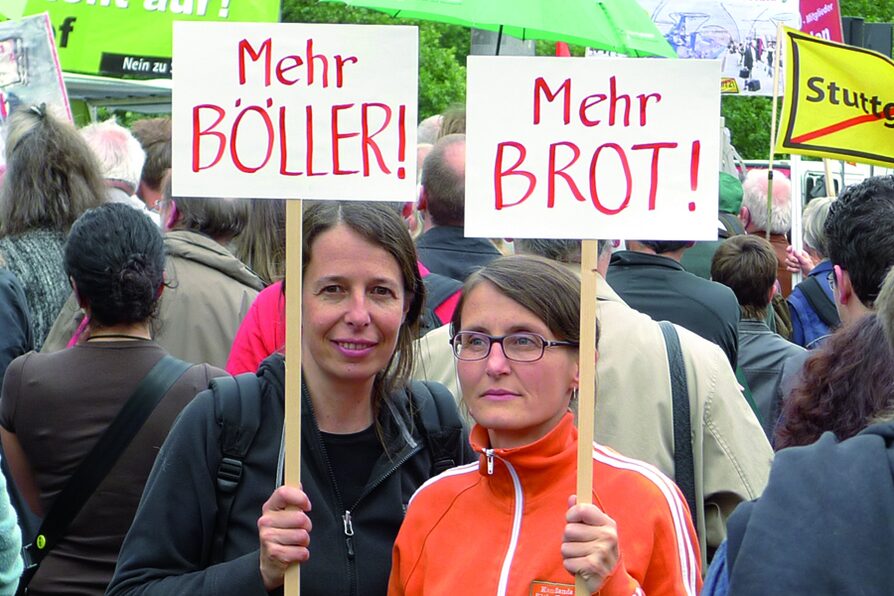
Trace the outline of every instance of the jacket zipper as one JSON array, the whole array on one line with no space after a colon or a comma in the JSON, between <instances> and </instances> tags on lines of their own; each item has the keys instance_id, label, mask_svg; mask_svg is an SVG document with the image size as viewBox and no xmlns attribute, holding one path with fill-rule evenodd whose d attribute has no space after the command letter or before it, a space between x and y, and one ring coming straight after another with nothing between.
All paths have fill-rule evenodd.
<instances>
[{"instance_id":1,"label":"jacket zipper","mask_svg":"<svg viewBox=\"0 0 894 596\"><path fill-rule=\"evenodd\" d=\"M506 460L495 455L494 449L485 449L484 453L486 457L488 475L494 475L494 459L498 459L505 464L512 480L515 494L513 521L510 542L503 560L497 592L497 596L503 596L507 595L509 577L520 534L522 518L522 514L524 507L524 498L520 480L513 466Z\"/></svg>"},{"instance_id":2,"label":"jacket zipper","mask_svg":"<svg viewBox=\"0 0 894 596\"><path fill-rule=\"evenodd\" d=\"M393 463L391 467L364 490L350 509L345 508L337 484L336 479L329 460L327 451L317 428L317 432L322 458L326 468L333 491L335 495L338 509L344 511L341 518L344 532L348 564L348 571L350 586L350 592L352 596L357 595L357 582L355 556L353 538L355 534L351 511L356 510L361 501L380 485L414 455L422 450L422 445L418 443L401 458Z\"/></svg>"},{"instance_id":3,"label":"jacket zipper","mask_svg":"<svg viewBox=\"0 0 894 596\"><path fill-rule=\"evenodd\" d=\"M354 556L353 543L352 537L354 536L351 514L349 510L346 510L342 518L349 558L353 559Z\"/></svg>"},{"instance_id":4,"label":"jacket zipper","mask_svg":"<svg viewBox=\"0 0 894 596\"><path fill-rule=\"evenodd\" d=\"M317 432L321 455L326 468L335 497L338 510L344 511L342 517L345 539L348 573L348 578L350 589L350 594L353 596L357 594L356 570L354 561L355 553L353 546L353 537L354 533L350 511L343 506L343 501L329 460L327 451L317 428Z\"/></svg>"}]
</instances>

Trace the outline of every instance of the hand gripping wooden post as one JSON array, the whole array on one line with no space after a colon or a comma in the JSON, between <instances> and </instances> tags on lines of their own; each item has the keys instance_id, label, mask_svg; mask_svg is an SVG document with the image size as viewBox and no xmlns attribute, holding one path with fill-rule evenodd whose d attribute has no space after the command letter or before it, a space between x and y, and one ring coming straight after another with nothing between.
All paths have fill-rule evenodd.
<instances>
[{"instance_id":1,"label":"hand gripping wooden post","mask_svg":"<svg viewBox=\"0 0 894 596\"><path fill-rule=\"evenodd\" d=\"M301 200L289 200L286 205L286 275L287 289L285 297L286 314L285 409L284 419L285 439L285 463L284 476L285 484L295 486L300 485L301 461L301 411L302 301L302 277L303 209ZM284 596L300 596L300 565L292 565L286 572L284 588Z\"/></svg>"},{"instance_id":2,"label":"hand gripping wooden post","mask_svg":"<svg viewBox=\"0 0 894 596\"><path fill-rule=\"evenodd\" d=\"M592 504L593 482L593 439L596 383L595 374L596 352L596 295L597 277L596 268L598 257L598 240L582 240L580 313L579 378L578 403L578 432L577 481L576 495L578 504ZM575 579L576 583L576 596L590 596L590 592L581 576L577 575Z\"/></svg>"}]
</instances>

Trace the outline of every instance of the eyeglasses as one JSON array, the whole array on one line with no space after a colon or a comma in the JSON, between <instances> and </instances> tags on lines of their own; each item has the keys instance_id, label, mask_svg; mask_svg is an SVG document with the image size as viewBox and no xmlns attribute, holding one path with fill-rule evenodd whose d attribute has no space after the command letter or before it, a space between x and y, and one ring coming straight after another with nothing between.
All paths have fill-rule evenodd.
<instances>
[{"instance_id":1,"label":"eyeglasses","mask_svg":"<svg viewBox=\"0 0 894 596\"><path fill-rule=\"evenodd\" d=\"M502 348L504 355L508 360L519 362L531 362L539 360L543 357L545 349L549 347L562 346L577 347L579 342L552 340L548 340L540 335L532 333L519 333L502 336L493 336L476 332L463 331L456 333L450 341L454 355L458 360L467 361L479 361L488 357L494 343L499 343Z\"/></svg>"}]
</instances>

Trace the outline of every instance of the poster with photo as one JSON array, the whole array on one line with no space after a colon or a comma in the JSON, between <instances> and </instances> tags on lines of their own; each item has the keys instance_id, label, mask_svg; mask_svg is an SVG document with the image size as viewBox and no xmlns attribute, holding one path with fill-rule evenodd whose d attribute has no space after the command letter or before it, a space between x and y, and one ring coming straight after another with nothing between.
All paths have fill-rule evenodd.
<instances>
[{"instance_id":1,"label":"poster with photo","mask_svg":"<svg viewBox=\"0 0 894 596\"><path fill-rule=\"evenodd\" d=\"M47 13L15 20L0 22L0 124L4 123L13 110L21 106L38 105L44 103L61 117L71 119L71 112L53 39L53 30ZM0 162L3 162L4 143L0 141Z\"/></svg>"},{"instance_id":2,"label":"poster with photo","mask_svg":"<svg viewBox=\"0 0 894 596\"><path fill-rule=\"evenodd\" d=\"M640 4L651 16L653 21L681 58L711 59L719 61L721 66L721 91L728 94L759 95L773 95L773 62L776 52L776 37L779 24L792 28L801 28L800 0L645 0L639 0Z\"/></svg>"}]
</instances>

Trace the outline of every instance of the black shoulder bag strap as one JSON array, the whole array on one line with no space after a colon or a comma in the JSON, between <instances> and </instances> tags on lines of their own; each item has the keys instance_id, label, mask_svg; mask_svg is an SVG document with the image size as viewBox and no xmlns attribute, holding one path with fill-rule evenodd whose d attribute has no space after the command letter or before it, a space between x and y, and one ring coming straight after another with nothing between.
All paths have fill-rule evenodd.
<instances>
[{"instance_id":1,"label":"black shoulder bag strap","mask_svg":"<svg viewBox=\"0 0 894 596\"><path fill-rule=\"evenodd\" d=\"M833 329L840 324L840 318L834 303L829 300L817 278L814 276L806 279L800 286L803 293L808 302L826 326Z\"/></svg>"},{"instance_id":2,"label":"black shoulder bag strap","mask_svg":"<svg viewBox=\"0 0 894 596\"><path fill-rule=\"evenodd\" d=\"M216 516L214 538L212 545L211 563L218 563L223 561L227 530L231 511L237 490L243 476L243 462L254 439L260 425L261 409L261 395L259 379L255 373L245 373L232 377L221 377L211 380L210 387L213 392L216 418L221 423L221 434L220 438L221 456L216 478L218 511Z\"/></svg>"},{"instance_id":3,"label":"black shoulder bag strap","mask_svg":"<svg viewBox=\"0 0 894 596\"><path fill-rule=\"evenodd\" d=\"M673 325L665 320L658 323L663 333L667 351L672 393L674 442L674 459L675 481L686 499L691 514L695 519L696 511L694 465L691 431L690 408L687 377L678 335Z\"/></svg>"},{"instance_id":4,"label":"black shoulder bag strap","mask_svg":"<svg viewBox=\"0 0 894 596\"><path fill-rule=\"evenodd\" d=\"M26 569L20 581L17 594L26 593L27 587L45 556L65 534L72 522L131 442L160 401L175 383L192 365L168 355L160 360L140 382L128 400L68 481L44 518L35 540L23 549L26 560Z\"/></svg>"},{"instance_id":5,"label":"black shoulder bag strap","mask_svg":"<svg viewBox=\"0 0 894 596\"><path fill-rule=\"evenodd\" d=\"M417 410L417 415L422 424L423 437L431 453L431 462L430 476L433 477L451 468L465 463L458 458L464 457L464 453L457 454L457 446L462 446L464 429L452 396L446 389L425 381L412 381L409 388L411 395L411 402ZM440 402L449 398L450 404ZM452 414L446 410L452 405Z\"/></svg>"}]
</instances>

